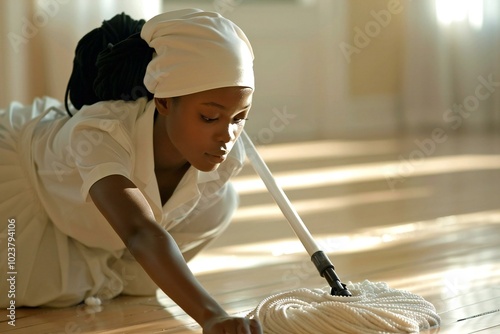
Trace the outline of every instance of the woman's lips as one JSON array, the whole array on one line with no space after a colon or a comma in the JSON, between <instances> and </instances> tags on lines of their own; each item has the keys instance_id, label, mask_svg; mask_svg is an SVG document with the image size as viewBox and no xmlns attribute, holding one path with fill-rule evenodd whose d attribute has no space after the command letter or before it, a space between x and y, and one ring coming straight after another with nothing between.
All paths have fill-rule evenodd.
<instances>
[{"instance_id":1,"label":"woman's lips","mask_svg":"<svg viewBox=\"0 0 500 334\"><path fill-rule=\"evenodd\" d=\"M227 153L220 154L216 154L206 153L207 156L210 161L218 164L223 162L227 157Z\"/></svg>"}]
</instances>

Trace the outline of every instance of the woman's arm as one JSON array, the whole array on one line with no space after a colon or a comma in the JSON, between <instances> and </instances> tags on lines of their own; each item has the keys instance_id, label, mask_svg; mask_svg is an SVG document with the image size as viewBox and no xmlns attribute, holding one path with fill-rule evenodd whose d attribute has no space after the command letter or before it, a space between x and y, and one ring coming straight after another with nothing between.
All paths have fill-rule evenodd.
<instances>
[{"instance_id":1,"label":"woman's arm","mask_svg":"<svg viewBox=\"0 0 500 334\"><path fill-rule=\"evenodd\" d=\"M123 241L131 253L157 285L178 305L203 327L203 333L207 334L238 333L261 333L259 323L242 318L230 317L206 291L196 279L185 262L181 253L171 235L156 222L151 208L141 192L129 179L120 175L111 175L96 182L90 189L90 196L97 207Z\"/></svg>"}]
</instances>

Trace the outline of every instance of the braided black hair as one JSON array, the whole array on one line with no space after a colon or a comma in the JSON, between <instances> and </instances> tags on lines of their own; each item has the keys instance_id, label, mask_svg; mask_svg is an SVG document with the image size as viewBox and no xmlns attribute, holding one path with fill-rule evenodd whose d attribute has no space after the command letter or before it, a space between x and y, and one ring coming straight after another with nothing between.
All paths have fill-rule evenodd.
<instances>
[{"instance_id":1,"label":"braided black hair","mask_svg":"<svg viewBox=\"0 0 500 334\"><path fill-rule=\"evenodd\" d=\"M149 101L153 96L145 87L143 81L147 66L153 55L154 49L150 48L146 42L140 38L140 31L145 22L144 20L135 20L126 14L122 13L115 16L110 20L103 22L102 26L91 31L82 38L77 45L73 65L73 69L67 87L65 95L65 104L66 110L71 117L68 105L68 96L74 108L79 109L84 105L90 105L100 101L115 100L136 100L142 97L147 97Z\"/></svg>"}]
</instances>

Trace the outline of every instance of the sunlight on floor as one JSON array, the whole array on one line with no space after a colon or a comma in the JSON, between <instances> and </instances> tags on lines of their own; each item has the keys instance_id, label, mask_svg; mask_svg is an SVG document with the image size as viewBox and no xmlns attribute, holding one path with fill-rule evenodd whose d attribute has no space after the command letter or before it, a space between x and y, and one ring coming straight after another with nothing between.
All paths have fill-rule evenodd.
<instances>
[{"instance_id":1,"label":"sunlight on floor","mask_svg":"<svg viewBox=\"0 0 500 334\"><path fill-rule=\"evenodd\" d=\"M372 204L388 201L392 201L408 199L424 198L431 194L431 189L428 187L419 187L419 188L396 190L366 192L360 194L346 195L334 197L320 198L293 201L293 205L299 214L305 214L325 212L357 205ZM238 209L233 218L233 223L243 222L247 221L264 222L268 219L282 217L282 213L275 203L268 204L245 206Z\"/></svg>"},{"instance_id":2,"label":"sunlight on floor","mask_svg":"<svg viewBox=\"0 0 500 334\"><path fill-rule=\"evenodd\" d=\"M316 159L337 157L371 156L394 153L398 151L398 140L390 139L385 140L349 141L328 140L322 141L300 142L263 146L259 146L257 149L262 157L266 162L277 162L310 159Z\"/></svg>"},{"instance_id":3,"label":"sunlight on floor","mask_svg":"<svg viewBox=\"0 0 500 334\"><path fill-rule=\"evenodd\" d=\"M455 155L453 156L430 157L417 161L390 161L342 166L340 167L319 168L288 172L273 173L277 183L284 189L301 189L365 181L386 180L389 188L394 188L390 186L395 182L402 181L407 178L428 175L494 169L500 169L500 156L490 155ZM233 180L236 190L241 194L259 193L266 190L265 186L258 176L237 176Z\"/></svg>"},{"instance_id":4,"label":"sunlight on floor","mask_svg":"<svg viewBox=\"0 0 500 334\"><path fill-rule=\"evenodd\" d=\"M500 211L487 211L474 213L444 217L423 221L409 222L391 226L381 226L359 230L347 235L329 234L323 234L314 236L317 243L324 252L333 254L363 252L378 249L396 244L407 243L424 239L445 231L449 232L467 229L473 226L500 224ZM259 265L272 264L289 261L291 255L304 254L304 258L308 258L303 246L298 239L276 239L271 242L259 243L252 243L241 245L209 249L189 263L190 268L197 274L209 273L255 267Z\"/></svg>"},{"instance_id":5,"label":"sunlight on floor","mask_svg":"<svg viewBox=\"0 0 500 334\"><path fill-rule=\"evenodd\" d=\"M484 286L486 281L493 289L500 284L500 265L495 263L479 264L475 264L467 263L466 266L451 268L443 272L438 268L418 275L406 276L403 278L393 278L386 280L391 287L398 289L407 289L416 294L425 295L434 294L433 303L438 303L439 309L445 312L464 305L464 300L457 300L457 297L462 297L470 293L475 293L475 289L480 286ZM500 290L496 289L495 293L490 292L490 296L485 296L485 299L491 299L495 297L500 297Z\"/></svg>"}]
</instances>

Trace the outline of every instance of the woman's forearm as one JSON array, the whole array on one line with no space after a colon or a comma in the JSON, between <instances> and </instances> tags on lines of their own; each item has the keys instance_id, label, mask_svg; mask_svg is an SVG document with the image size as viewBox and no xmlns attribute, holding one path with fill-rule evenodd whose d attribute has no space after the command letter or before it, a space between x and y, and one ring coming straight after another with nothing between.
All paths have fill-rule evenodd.
<instances>
[{"instance_id":1,"label":"woman's forearm","mask_svg":"<svg viewBox=\"0 0 500 334\"><path fill-rule=\"evenodd\" d=\"M131 181L120 175L111 175L96 182L90 189L90 194L94 203L126 245L131 253L157 285L179 306L202 326L206 321L215 317L223 317L228 315L197 281L187 265L172 236L157 223L148 203L142 194Z\"/></svg>"},{"instance_id":2,"label":"woman's forearm","mask_svg":"<svg viewBox=\"0 0 500 334\"><path fill-rule=\"evenodd\" d=\"M180 307L202 326L207 321L214 317L227 316L227 314L220 306L206 291L196 279L185 262L183 257L172 236L161 227L155 224L150 223L146 223L143 229L128 240L127 247L131 253L157 285L161 289Z\"/></svg>"}]
</instances>

